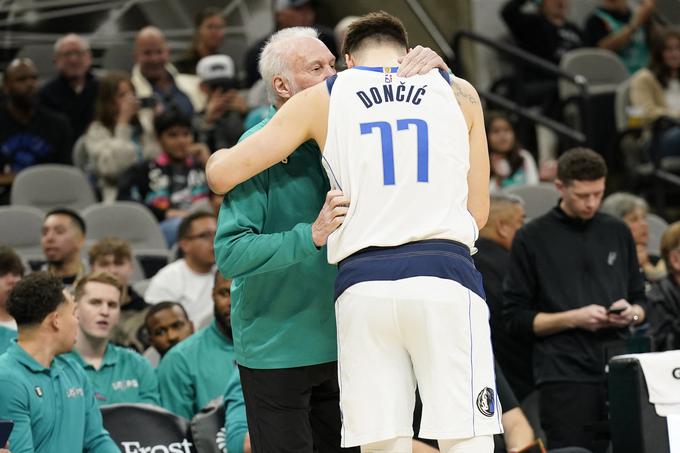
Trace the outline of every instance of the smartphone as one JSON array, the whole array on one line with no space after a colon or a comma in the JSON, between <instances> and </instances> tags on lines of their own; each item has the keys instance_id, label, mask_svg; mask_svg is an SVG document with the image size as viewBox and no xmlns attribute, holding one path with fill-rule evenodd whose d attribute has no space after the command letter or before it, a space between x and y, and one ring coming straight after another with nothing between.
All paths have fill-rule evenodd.
<instances>
[{"instance_id":1,"label":"smartphone","mask_svg":"<svg viewBox=\"0 0 680 453\"><path fill-rule=\"evenodd\" d=\"M614 307L609 307L607 311L608 311L608 314L615 314L617 315L622 313L627 308L623 307L619 307L613 308Z\"/></svg>"},{"instance_id":2,"label":"smartphone","mask_svg":"<svg viewBox=\"0 0 680 453\"><path fill-rule=\"evenodd\" d=\"M139 98L140 107L143 108L154 108L157 102L156 98L152 96L150 97Z\"/></svg>"},{"instance_id":3,"label":"smartphone","mask_svg":"<svg viewBox=\"0 0 680 453\"><path fill-rule=\"evenodd\" d=\"M0 420L0 448L4 448L7 444L14 425L14 422L10 420Z\"/></svg>"}]
</instances>

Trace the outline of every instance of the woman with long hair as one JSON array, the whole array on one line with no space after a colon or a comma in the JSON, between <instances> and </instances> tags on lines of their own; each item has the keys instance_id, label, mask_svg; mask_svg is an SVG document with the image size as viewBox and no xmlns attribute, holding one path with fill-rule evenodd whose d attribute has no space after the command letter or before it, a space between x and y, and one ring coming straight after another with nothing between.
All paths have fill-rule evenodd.
<instances>
[{"instance_id":1,"label":"woman with long hair","mask_svg":"<svg viewBox=\"0 0 680 453\"><path fill-rule=\"evenodd\" d=\"M492 113L487 116L486 124L487 138L491 168L491 177L490 182L492 190L500 189L508 186L526 184L536 184L540 181L535 160L531 154L521 146L516 137L514 129L508 118L500 113Z\"/></svg>"},{"instance_id":2,"label":"woman with long hair","mask_svg":"<svg viewBox=\"0 0 680 453\"><path fill-rule=\"evenodd\" d=\"M195 17L194 24L195 30L190 47L186 51L174 64L179 72L185 74L196 74L196 67L201 58L220 53L220 47L223 41L225 33L225 21L220 8L212 7L207 7L200 11Z\"/></svg>"},{"instance_id":3,"label":"woman with long hair","mask_svg":"<svg viewBox=\"0 0 680 453\"><path fill-rule=\"evenodd\" d=\"M76 153L84 156L86 170L93 175L105 201L116 199L117 178L134 163L155 157L161 151L154 134L153 125L150 121L144 121L138 116L139 104L128 74L118 71L111 71L101 79L95 106L95 118L81 139L76 145Z\"/></svg>"}]
</instances>

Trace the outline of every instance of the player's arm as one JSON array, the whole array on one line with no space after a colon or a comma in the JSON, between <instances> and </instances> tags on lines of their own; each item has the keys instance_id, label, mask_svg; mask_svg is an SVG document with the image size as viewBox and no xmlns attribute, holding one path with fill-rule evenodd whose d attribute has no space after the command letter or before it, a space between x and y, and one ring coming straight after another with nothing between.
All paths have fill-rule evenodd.
<instances>
[{"instance_id":1,"label":"player's arm","mask_svg":"<svg viewBox=\"0 0 680 453\"><path fill-rule=\"evenodd\" d=\"M465 117L468 127L470 154L470 168L468 174L468 203L467 208L474 218L480 230L487 222L490 204L489 193L489 183L490 173L489 158L483 114L480 98L472 85L463 79L455 78L452 88Z\"/></svg>"},{"instance_id":2,"label":"player's arm","mask_svg":"<svg viewBox=\"0 0 680 453\"><path fill-rule=\"evenodd\" d=\"M206 164L206 173L210 189L219 194L224 194L234 187L284 159L303 143L311 139L318 139L319 124L323 123L323 129L326 125L329 97L325 82L297 94L287 101L263 128L231 148L219 150L212 155ZM322 141L318 146L324 146Z\"/></svg>"}]
</instances>

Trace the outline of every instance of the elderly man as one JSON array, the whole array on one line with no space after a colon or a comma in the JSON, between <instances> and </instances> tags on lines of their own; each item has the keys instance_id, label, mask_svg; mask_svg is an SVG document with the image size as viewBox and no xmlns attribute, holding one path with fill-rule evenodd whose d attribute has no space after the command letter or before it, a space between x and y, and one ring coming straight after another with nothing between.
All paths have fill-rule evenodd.
<instances>
[{"instance_id":1,"label":"elderly man","mask_svg":"<svg viewBox=\"0 0 680 453\"><path fill-rule=\"evenodd\" d=\"M134 47L134 56L135 64L132 71L132 81L138 97L143 99L142 106L157 108L159 103L162 109L177 109L190 118L196 109L200 109L203 99L198 90L198 79L194 76L179 74L170 61L170 52L164 35L159 28L148 26L141 29L136 36Z\"/></svg>"},{"instance_id":2,"label":"elderly man","mask_svg":"<svg viewBox=\"0 0 680 453\"><path fill-rule=\"evenodd\" d=\"M71 159L71 132L69 123L63 116L44 107L38 103L37 71L33 62L26 58L18 58L9 63L5 70L2 86L5 100L0 107L0 176L0 205L8 203L11 185L17 172L31 166L46 163L69 163Z\"/></svg>"},{"instance_id":3,"label":"elderly man","mask_svg":"<svg viewBox=\"0 0 680 453\"><path fill-rule=\"evenodd\" d=\"M92 56L88 42L80 36L72 33L59 38L56 42L54 48L54 63L59 73L44 85L39 94L41 104L64 114L70 122L73 133L72 140L74 141L84 133L94 116L94 108L99 82L90 71L92 60Z\"/></svg>"},{"instance_id":4,"label":"elderly man","mask_svg":"<svg viewBox=\"0 0 680 453\"><path fill-rule=\"evenodd\" d=\"M216 261L225 278L234 278L232 289L232 323L236 361L239 366L253 451L274 452L340 452L340 420L335 317L333 303L333 286L336 270L327 263L324 242L337 225L333 208L342 197L325 196L330 186L322 168L317 146L310 141L301 146L287 159L238 186L226 196L221 210L215 244ZM282 30L272 36L261 53L259 68L273 106L267 119L245 134L250 135L262 127L284 103L296 93L314 85L335 74L335 57L318 38L314 29L294 27ZM442 61L421 48L401 66L427 70Z\"/></svg>"}]
</instances>

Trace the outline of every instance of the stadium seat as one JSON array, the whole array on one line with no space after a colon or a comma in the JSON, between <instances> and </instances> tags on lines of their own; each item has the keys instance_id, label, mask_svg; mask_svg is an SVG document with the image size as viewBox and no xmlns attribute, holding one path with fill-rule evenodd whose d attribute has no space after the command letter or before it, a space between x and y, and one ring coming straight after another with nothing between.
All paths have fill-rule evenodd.
<instances>
[{"instance_id":1,"label":"stadium seat","mask_svg":"<svg viewBox=\"0 0 680 453\"><path fill-rule=\"evenodd\" d=\"M30 206L13 206L0 207L0 243L11 247L26 261L37 258L42 258L43 255L40 243L41 237L41 232L44 214L40 209Z\"/></svg>"},{"instance_id":2,"label":"stadium seat","mask_svg":"<svg viewBox=\"0 0 680 453\"><path fill-rule=\"evenodd\" d=\"M195 415L191 422L191 430L192 436L195 446L200 453L221 453L226 451L226 435L224 427L225 421L225 413L223 397L218 397L207 404L199 413Z\"/></svg>"},{"instance_id":3,"label":"stadium seat","mask_svg":"<svg viewBox=\"0 0 680 453\"><path fill-rule=\"evenodd\" d=\"M589 94L594 95L616 92L617 87L629 77L629 73L620 59L616 54L608 50L597 48L581 48L566 52L560 61L560 68L569 73L582 76L586 79ZM559 86L560 98L565 99L578 94L578 89L572 84L560 80Z\"/></svg>"},{"instance_id":4,"label":"stadium seat","mask_svg":"<svg viewBox=\"0 0 680 453\"><path fill-rule=\"evenodd\" d=\"M12 205L33 206L48 211L54 208L63 207L79 210L96 203L95 193L85 174L79 169L72 166L56 164L43 164L30 167L18 173L11 189L10 201Z\"/></svg>"},{"instance_id":5,"label":"stadium seat","mask_svg":"<svg viewBox=\"0 0 680 453\"><path fill-rule=\"evenodd\" d=\"M537 185L522 185L512 186L503 190L507 193L513 194L519 197L523 200L527 220L536 218L546 213L555 207L560 197L560 193L552 183L542 183Z\"/></svg>"},{"instance_id":6,"label":"stadium seat","mask_svg":"<svg viewBox=\"0 0 680 453\"><path fill-rule=\"evenodd\" d=\"M134 255L140 262L147 278L152 276L168 262L168 252L167 245L157 220L145 206L135 202L121 201L109 203L98 203L90 206L81 212L87 226L87 239L90 244L106 236L117 236L129 242Z\"/></svg>"},{"instance_id":7,"label":"stadium seat","mask_svg":"<svg viewBox=\"0 0 680 453\"><path fill-rule=\"evenodd\" d=\"M104 426L122 451L177 451L198 453L198 450L194 447L188 421L161 408L146 404L116 404L101 407Z\"/></svg>"},{"instance_id":8,"label":"stadium seat","mask_svg":"<svg viewBox=\"0 0 680 453\"><path fill-rule=\"evenodd\" d=\"M647 216L648 229L649 233L647 247L649 254L656 256L661 256L661 238L668 225L668 224L664 219L657 215L649 213Z\"/></svg>"},{"instance_id":9,"label":"stadium seat","mask_svg":"<svg viewBox=\"0 0 680 453\"><path fill-rule=\"evenodd\" d=\"M645 378L640 363L637 358L630 356L613 357L609 364L609 372L608 379L610 420L613 451L617 453L669 453L669 440L666 419L657 415L654 407L649 401L649 395Z\"/></svg>"}]
</instances>

